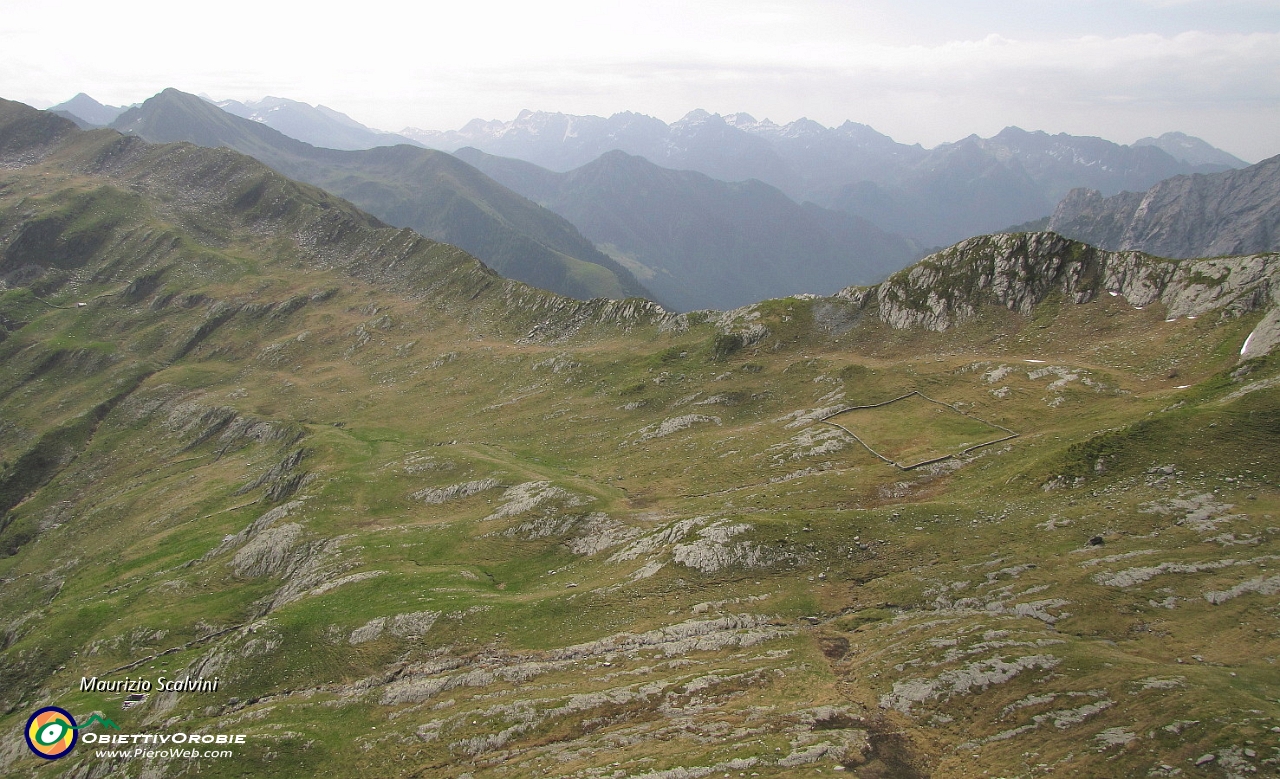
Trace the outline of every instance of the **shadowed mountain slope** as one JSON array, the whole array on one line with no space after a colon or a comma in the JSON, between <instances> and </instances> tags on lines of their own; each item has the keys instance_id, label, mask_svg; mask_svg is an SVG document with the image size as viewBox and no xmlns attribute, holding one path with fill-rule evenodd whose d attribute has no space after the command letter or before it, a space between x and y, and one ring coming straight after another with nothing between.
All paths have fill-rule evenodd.
<instances>
[{"instance_id":1,"label":"shadowed mountain slope","mask_svg":"<svg viewBox=\"0 0 1280 779\"><path fill-rule=\"evenodd\" d=\"M829 294L851 283L870 283L908 263L915 247L897 236L887 234L865 220L810 204L799 206L780 191L758 181L726 183L692 171L672 171L621 151L609 152L591 163L566 173L554 173L525 162L488 155L474 149L462 149L455 154L507 186L570 220L586 237L622 258L651 290L681 310L704 308L725 309L772 297L807 292Z\"/></svg>"}]
</instances>

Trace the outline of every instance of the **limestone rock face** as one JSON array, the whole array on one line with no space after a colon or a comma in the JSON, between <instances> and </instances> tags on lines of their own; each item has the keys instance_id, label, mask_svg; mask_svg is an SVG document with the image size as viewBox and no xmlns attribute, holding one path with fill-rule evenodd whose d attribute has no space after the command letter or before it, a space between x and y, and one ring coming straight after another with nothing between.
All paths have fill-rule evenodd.
<instances>
[{"instance_id":1,"label":"limestone rock face","mask_svg":"<svg viewBox=\"0 0 1280 779\"><path fill-rule=\"evenodd\" d=\"M1074 189L1060 202L1050 220L1049 229L1109 250L1138 250L1167 257L1184 258L1247 254L1280 250L1280 155L1241 170L1207 174L1181 175L1162 181L1145 192L1124 192L1105 198L1096 189Z\"/></svg>"}]
</instances>

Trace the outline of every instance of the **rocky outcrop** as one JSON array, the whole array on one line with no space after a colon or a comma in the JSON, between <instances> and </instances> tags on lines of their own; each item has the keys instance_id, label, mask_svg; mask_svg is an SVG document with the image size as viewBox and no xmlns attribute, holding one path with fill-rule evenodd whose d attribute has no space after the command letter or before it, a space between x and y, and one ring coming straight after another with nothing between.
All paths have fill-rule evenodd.
<instances>
[{"instance_id":1,"label":"rocky outcrop","mask_svg":"<svg viewBox=\"0 0 1280 779\"><path fill-rule=\"evenodd\" d=\"M1162 181L1145 192L1123 192L1108 198L1091 189L1074 189L1060 202L1050 220L1048 229L1111 250L1138 250L1167 257L1186 258L1245 254L1280 250L1280 155L1244 169L1210 174L1181 175Z\"/></svg>"},{"instance_id":2,"label":"rocky outcrop","mask_svg":"<svg viewBox=\"0 0 1280 779\"><path fill-rule=\"evenodd\" d=\"M1053 655L1034 655L1019 657L1007 662L1002 656L972 662L963 667L947 670L932 678L925 677L908 679L894 683L892 692L881 697L880 706L887 709L891 708L909 714L913 705L941 697L966 694L975 689L984 690L992 685L1005 683L1024 671L1036 669L1049 670L1060 664L1061 660Z\"/></svg>"},{"instance_id":3,"label":"rocky outcrop","mask_svg":"<svg viewBox=\"0 0 1280 779\"><path fill-rule=\"evenodd\" d=\"M1280 575L1267 578L1259 576L1253 578L1224 591L1206 591L1202 596L1210 603L1216 605L1248 593L1256 593L1262 595L1272 595L1280 593Z\"/></svg>"},{"instance_id":4,"label":"rocky outcrop","mask_svg":"<svg viewBox=\"0 0 1280 779\"><path fill-rule=\"evenodd\" d=\"M875 313L881 321L895 328L920 327L941 332L977 315L980 306L996 305L1030 316L1038 304L1055 294L1074 304L1089 303L1102 295L1121 296L1136 308L1162 303L1170 317L1197 316L1219 308L1234 316L1275 305L1280 256L1269 254L1187 261L1165 259L1134 251L1115 252L1098 249L1051 232L1001 234L972 238L924 259L873 287L849 287L839 294L855 312ZM1265 331L1258 344L1271 342Z\"/></svg>"},{"instance_id":5,"label":"rocky outcrop","mask_svg":"<svg viewBox=\"0 0 1280 779\"><path fill-rule=\"evenodd\" d=\"M519 484L504 491L502 498L504 503L484 519L487 521L517 516L537 509L549 507L565 509L582 505L592 500L553 485L547 481L538 481Z\"/></svg>"},{"instance_id":6,"label":"rocky outcrop","mask_svg":"<svg viewBox=\"0 0 1280 779\"><path fill-rule=\"evenodd\" d=\"M942 332L975 315L980 304L996 304L1029 316L1036 305L1055 291L1080 304L1096 297L1101 258L1097 251L1050 232L986 236L970 239L927 258L873 288L844 291L841 295L860 305L875 303L881 320L895 328L921 327Z\"/></svg>"},{"instance_id":7,"label":"rocky outcrop","mask_svg":"<svg viewBox=\"0 0 1280 779\"><path fill-rule=\"evenodd\" d=\"M486 478L452 485L441 488L427 488L413 493L408 497L429 504L441 504L453 500L466 498L487 490L502 486L498 480L491 478Z\"/></svg>"},{"instance_id":8,"label":"rocky outcrop","mask_svg":"<svg viewBox=\"0 0 1280 779\"><path fill-rule=\"evenodd\" d=\"M643 557L650 557L648 565L633 574L633 581L650 576L662 567L665 556L668 552L672 561L705 573L713 573L729 567L757 568L769 566L793 559L792 553L768 549L754 542L735 538L752 531L752 525L744 523L730 523L725 520L710 521L708 517L695 517L676 521L637 538L627 540L624 547L611 555L608 561L612 563L628 562Z\"/></svg>"},{"instance_id":9,"label":"rocky outcrop","mask_svg":"<svg viewBox=\"0 0 1280 779\"><path fill-rule=\"evenodd\" d=\"M735 565L746 567L762 567L772 562L763 548L750 542L732 542L733 537L751 530L751 525L743 523L733 524L718 522L698 530L699 538L693 542L675 545L672 550L672 557L674 561L705 573L710 573Z\"/></svg>"},{"instance_id":10,"label":"rocky outcrop","mask_svg":"<svg viewBox=\"0 0 1280 779\"><path fill-rule=\"evenodd\" d=\"M256 535L233 557L231 564L237 578L253 578L280 574L294 567L299 563L302 551L298 546L303 534L301 525L294 523L287 523L282 525L271 527Z\"/></svg>"},{"instance_id":11,"label":"rocky outcrop","mask_svg":"<svg viewBox=\"0 0 1280 779\"><path fill-rule=\"evenodd\" d=\"M431 628L440 616L440 611L423 611L396 615L392 617L377 617L352 631L347 641L352 646L376 640L386 631L399 638L410 638L422 636Z\"/></svg>"},{"instance_id":12,"label":"rocky outcrop","mask_svg":"<svg viewBox=\"0 0 1280 779\"><path fill-rule=\"evenodd\" d=\"M575 554L590 556L628 542L640 535L640 531L624 524L602 512L594 512L584 516L558 516L553 514L525 522L502 533L505 537L516 537L531 540L552 537L562 537L566 546Z\"/></svg>"},{"instance_id":13,"label":"rocky outcrop","mask_svg":"<svg viewBox=\"0 0 1280 779\"><path fill-rule=\"evenodd\" d=\"M717 425L721 425L722 421L720 417L695 414L690 414L666 419L660 423L649 425L635 432L636 440L642 442L666 436L689 428L696 424L708 422L713 422Z\"/></svg>"},{"instance_id":14,"label":"rocky outcrop","mask_svg":"<svg viewBox=\"0 0 1280 779\"><path fill-rule=\"evenodd\" d=\"M275 507L261 515L239 533L225 536L220 545L204 555L200 561L205 561L236 547L240 547L269 529L278 521L291 515L302 507L303 502L295 500Z\"/></svg>"},{"instance_id":15,"label":"rocky outcrop","mask_svg":"<svg viewBox=\"0 0 1280 779\"><path fill-rule=\"evenodd\" d=\"M1241 358L1246 359L1263 356L1271 351L1280 341L1280 307L1272 309L1249 335L1241 349Z\"/></svg>"},{"instance_id":16,"label":"rocky outcrop","mask_svg":"<svg viewBox=\"0 0 1280 779\"><path fill-rule=\"evenodd\" d=\"M452 689L487 686L502 681L521 684L543 675L564 670L585 659L595 659L615 655L634 656L641 652L655 653L667 658L681 657L692 652L712 652L734 647L746 648L791 635L793 630L774 626L768 617L741 613L710 620L690 620L637 634L620 633L596 640L542 653L500 654L467 662L459 658L444 658L408 666L393 680L381 687L380 704L388 706L422 702Z\"/></svg>"},{"instance_id":17,"label":"rocky outcrop","mask_svg":"<svg viewBox=\"0 0 1280 779\"><path fill-rule=\"evenodd\" d=\"M262 486L266 487L265 495L272 503L287 499L312 480L313 475L304 471L295 470L308 453L306 449L296 449L290 453L281 461L251 481L242 486L235 494L240 495L250 492Z\"/></svg>"}]
</instances>

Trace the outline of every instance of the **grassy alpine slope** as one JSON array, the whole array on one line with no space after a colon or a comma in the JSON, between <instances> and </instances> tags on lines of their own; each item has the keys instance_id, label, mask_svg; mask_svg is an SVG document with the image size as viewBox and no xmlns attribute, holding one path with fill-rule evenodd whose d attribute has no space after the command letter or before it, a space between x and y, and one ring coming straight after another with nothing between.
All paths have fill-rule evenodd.
<instances>
[{"instance_id":1,"label":"grassy alpine slope","mask_svg":"<svg viewBox=\"0 0 1280 779\"><path fill-rule=\"evenodd\" d=\"M1275 356L1239 361L1240 346L1273 306L1276 256L1179 263L1097 251L1050 234L983 237L955 246L869 289L673 317L642 301L579 303L499 278L461 251L386 227L343 202L228 150L146 144L108 131L81 132L54 116L0 103L0 324L0 509L0 722L0 772L7 776L360 776L793 777L840 770L861 777L1232 775L1273 772L1280 757L1275 559L1280 420ZM910 472L888 466L823 418L917 391L1018 437ZM19 734L33 709L55 703L81 716L98 710L128 732L247 733L232 759L99 759L87 744L51 765L29 754ZM217 693L160 694L125 712L120 693L80 692L81 677L186 676L220 677ZM893 417L870 426L903 446L959 446L986 429L948 419L932 443L901 435ZM924 428L922 406L883 407Z\"/></svg>"}]
</instances>

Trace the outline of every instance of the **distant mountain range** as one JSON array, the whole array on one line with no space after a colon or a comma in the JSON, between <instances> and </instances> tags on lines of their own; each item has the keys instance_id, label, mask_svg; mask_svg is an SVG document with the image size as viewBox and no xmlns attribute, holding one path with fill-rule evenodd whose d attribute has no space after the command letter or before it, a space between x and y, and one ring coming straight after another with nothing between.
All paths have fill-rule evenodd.
<instances>
[{"instance_id":1,"label":"distant mountain range","mask_svg":"<svg viewBox=\"0 0 1280 779\"><path fill-rule=\"evenodd\" d=\"M1184 258L1247 254L1280 250L1280 155L1243 169L1204 175L1181 175L1162 181L1145 192L1125 192L1109 197L1090 189L1075 189L1060 203L1049 222L1049 230L1111 250L1138 250L1166 257Z\"/></svg>"},{"instance_id":2,"label":"distant mountain range","mask_svg":"<svg viewBox=\"0 0 1280 779\"><path fill-rule=\"evenodd\" d=\"M1109 194L1127 190L1143 190L1172 175L1221 171L1247 164L1191 137L1173 133L1129 147L1098 138L1025 131L1010 127L988 140L974 136L933 148L901 144L867 126L851 122L832 129L804 118L783 126L745 114L719 115L697 110L669 125L655 118L628 112L606 118L526 111L510 122L473 120L458 131L424 131L406 127L401 133L434 148L450 151L469 146L491 154L524 160L554 171L568 171L618 149L668 168L693 170L724 181L761 180L794 198L864 217L886 231L898 233L925 245L941 244L1049 215L1058 201L1072 189L1084 186Z\"/></svg>"},{"instance_id":3,"label":"distant mountain range","mask_svg":"<svg viewBox=\"0 0 1280 779\"><path fill-rule=\"evenodd\" d=\"M221 102L169 90L132 109L102 105L83 93L51 110L87 127L108 125L156 142L183 141L238 149L290 176L322 187L395 224L471 251L504 275L578 298L647 296L679 309L730 308L765 298L801 292L830 293L851 283L872 283L940 244L1003 229L1052 229L1111 249L1134 248L1178 257L1275 249L1273 175L1189 135L1173 132L1123 145L1097 138L1007 129L990 138L972 136L931 149L899 143L866 125L849 122L832 129L807 119L781 125L740 113L723 116L695 110L673 124L629 111L608 118L526 111L510 122L474 120L458 131L377 131L327 107L272 96L256 102Z\"/></svg>"},{"instance_id":4,"label":"distant mountain range","mask_svg":"<svg viewBox=\"0 0 1280 779\"><path fill-rule=\"evenodd\" d=\"M571 175L477 153L464 160L437 151L404 145L357 150L322 149L286 136L260 121L237 116L195 96L168 90L116 118L111 127L156 142L188 141L205 146L225 146L249 154L286 175L314 184L349 200L387 222L463 248L509 277L578 298L645 296L679 309L730 308L770 297L805 292L831 293L851 283L873 283L920 255L919 247L852 215L794 202L780 191L763 183L729 184L695 173L666 170L640 158L616 152ZM314 117L319 110L289 101L272 113ZM267 103L229 106L243 113L270 109ZM485 171L467 164L484 161ZM526 165L528 175L513 170Z\"/></svg>"},{"instance_id":5,"label":"distant mountain range","mask_svg":"<svg viewBox=\"0 0 1280 779\"><path fill-rule=\"evenodd\" d=\"M346 199L394 226L412 228L424 236L458 246L478 257L505 276L577 298L651 296L629 271L595 248L566 220L505 188L467 164L446 153L404 145L351 151L319 148L286 136L267 125L234 115L199 97L169 88L119 116L110 127L157 143L186 141L202 146L232 148L255 158L287 176L312 184Z\"/></svg>"},{"instance_id":6,"label":"distant mountain range","mask_svg":"<svg viewBox=\"0 0 1280 779\"><path fill-rule=\"evenodd\" d=\"M757 180L729 184L696 172L665 169L641 157L614 150L570 172L554 172L523 161L489 155L471 147L454 153L503 184L568 219L591 240L628 266L651 290L680 309L713 308L728 309L770 297L805 292L831 294L841 288L840 278L856 284L872 284L915 258L919 249L903 238L885 232L859 217L810 204L798 205L779 190Z\"/></svg>"},{"instance_id":7,"label":"distant mountain range","mask_svg":"<svg viewBox=\"0 0 1280 779\"><path fill-rule=\"evenodd\" d=\"M290 137L318 147L345 150L359 150L404 144L421 146L419 142L402 135L372 129L342 113L322 105L314 106L298 101L275 97L267 97L258 101L244 102L232 100L218 101L216 105L229 113L264 124Z\"/></svg>"}]
</instances>

